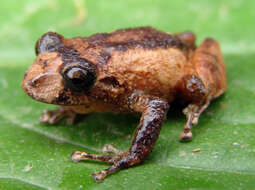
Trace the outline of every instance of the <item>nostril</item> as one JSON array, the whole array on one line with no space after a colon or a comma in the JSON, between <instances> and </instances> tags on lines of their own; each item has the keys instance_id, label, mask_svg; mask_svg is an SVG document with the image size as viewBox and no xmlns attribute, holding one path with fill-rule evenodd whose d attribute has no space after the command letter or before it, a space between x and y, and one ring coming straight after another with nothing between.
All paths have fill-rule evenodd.
<instances>
[{"instance_id":1,"label":"nostril","mask_svg":"<svg viewBox=\"0 0 255 190\"><path fill-rule=\"evenodd\" d=\"M36 80L30 80L29 82L28 80L28 85L34 87L36 86Z\"/></svg>"}]
</instances>

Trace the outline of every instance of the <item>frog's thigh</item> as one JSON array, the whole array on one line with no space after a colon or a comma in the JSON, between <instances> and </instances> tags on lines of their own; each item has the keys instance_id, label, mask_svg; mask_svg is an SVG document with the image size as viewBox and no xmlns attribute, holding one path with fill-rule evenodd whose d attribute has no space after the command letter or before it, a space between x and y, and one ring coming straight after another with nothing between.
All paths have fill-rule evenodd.
<instances>
[{"instance_id":1,"label":"frog's thigh","mask_svg":"<svg viewBox=\"0 0 255 190\"><path fill-rule=\"evenodd\" d=\"M226 88L226 84L225 67L222 55L220 49L219 44L214 39L206 38L203 42L196 50L192 58L192 65L194 66L195 72L192 74L184 76L182 80L180 86L182 94L187 100L191 102L183 111L187 118L187 121L181 134L180 139L183 140L190 140L192 137L192 133L191 131L192 125L196 125L201 114L209 105L211 100L217 97L223 93Z\"/></svg>"},{"instance_id":2,"label":"frog's thigh","mask_svg":"<svg viewBox=\"0 0 255 190\"><path fill-rule=\"evenodd\" d=\"M215 98L221 95L226 89L227 85L226 78L226 74L224 60L221 52L219 43L215 40L210 38L206 38L196 50L192 58L192 65L193 65L196 72L199 77L203 82L208 92L207 93L209 97L209 95L213 98Z\"/></svg>"}]
</instances>

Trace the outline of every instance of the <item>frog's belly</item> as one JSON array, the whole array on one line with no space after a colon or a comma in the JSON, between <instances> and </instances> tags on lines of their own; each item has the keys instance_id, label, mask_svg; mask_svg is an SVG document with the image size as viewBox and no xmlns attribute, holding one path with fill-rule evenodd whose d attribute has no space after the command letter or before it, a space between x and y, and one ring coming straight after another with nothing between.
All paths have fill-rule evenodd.
<instances>
[{"instance_id":1,"label":"frog's belly","mask_svg":"<svg viewBox=\"0 0 255 190\"><path fill-rule=\"evenodd\" d=\"M99 102L91 102L90 105L81 105L67 106L63 106L65 107L72 110L77 113L80 114L85 114L97 112L102 113L108 112L109 113L126 113L133 112L130 110L126 108L128 107L124 106L121 106L117 104L110 104L98 101Z\"/></svg>"},{"instance_id":2,"label":"frog's belly","mask_svg":"<svg viewBox=\"0 0 255 190\"><path fill-rule=\"evenodd\" d=\"M115 53L112 57L107 69L109 74L116 77L119 83L125 84L131 90L140 90L147 94L161 97L169 100L174 93L177 82L181 79L184 73L184 67L186 62L186 58L183 53L183 52L178 49L172 48L166 49L159 49L151 50L137 49L127 50L124 54L119 53Z\"/></svg>"}]
</instances>

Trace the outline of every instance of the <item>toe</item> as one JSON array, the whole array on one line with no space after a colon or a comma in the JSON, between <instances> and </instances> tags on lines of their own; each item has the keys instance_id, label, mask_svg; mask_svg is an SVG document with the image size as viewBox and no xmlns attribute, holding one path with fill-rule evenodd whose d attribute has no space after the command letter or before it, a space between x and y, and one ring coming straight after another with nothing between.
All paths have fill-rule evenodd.
<instances>
[{"instance_id":1,"label":"toe","mask_svg":"<svg viewBox=\"0 0 255 190\"><path fill-rule=\"evenodd\" d=\"M104 171L93 173L92 175L95 181L98 182L102 181L106 176L108 174L103 170Z\"/></svg>"},{"instance_id":2,"label":"toe","mask_svg":"<svg viewBox=\"0 0 255 190\"><path fill-rule=\"evenodd\" d=\"M192 140L192 132L191 131L187 133L182 132L182 134L180 136L180 140L183 142L187 142Z\"/></svg>"},{"instance_id":3,"label":"toe","mask_svg":"<svg viewBox=\"0 0 255 190\"><path fill-rule=\"evenodd\" d=\"M80 151L76 151L74 152L73 152L71 156L71 160L74 162L79 162L81 159L81 152Z\"/></svg>"}]
</instances>

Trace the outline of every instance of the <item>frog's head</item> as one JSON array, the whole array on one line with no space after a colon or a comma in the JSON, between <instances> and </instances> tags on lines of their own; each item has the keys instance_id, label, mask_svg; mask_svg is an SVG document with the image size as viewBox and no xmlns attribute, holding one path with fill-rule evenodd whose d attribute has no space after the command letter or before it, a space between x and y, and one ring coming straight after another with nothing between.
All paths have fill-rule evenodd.
<instances>
[{"instance_id":1,"label":"frog's head","mask_svg":"<svg viewBox=\"0 0 255 190\"><path fill-rule=\"evenodd\" d=\"M78 52L73 49L69 46L65 46L64 41L66 40L61 35L52 32L48 32L41 37L36 44L36 53L37 57L35 61L25 74L22 86L25 92L32 98L46 103L64 105L80 105L88 103L88 96L95 83L97 76L96 66L89 61L79 56Z\"/></svg>"}]
</instances>

